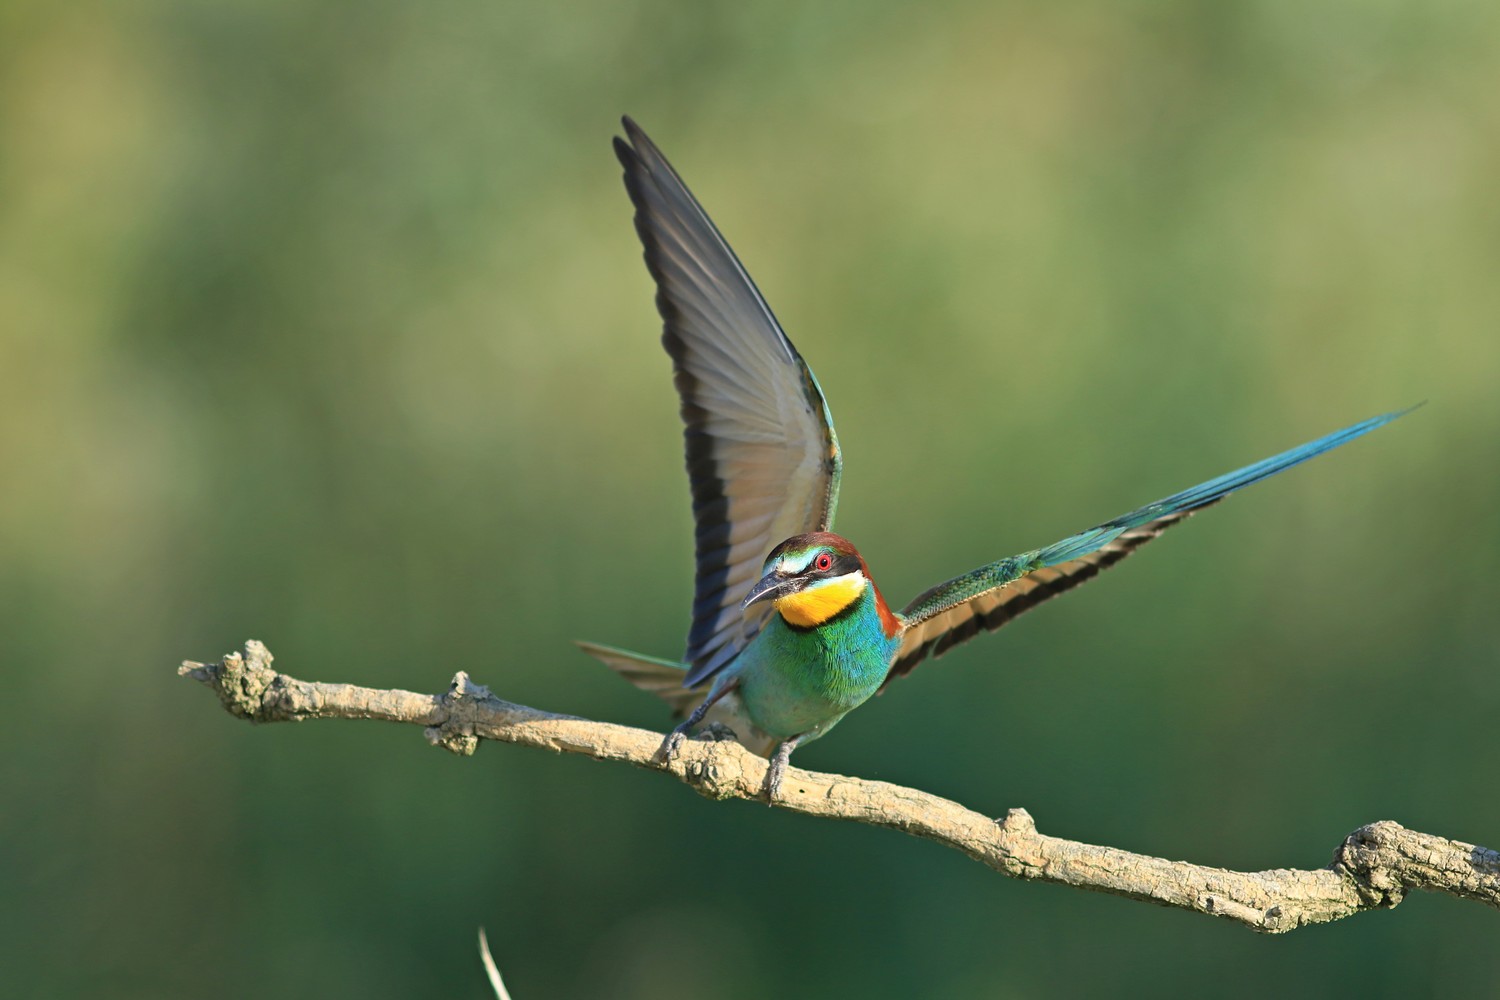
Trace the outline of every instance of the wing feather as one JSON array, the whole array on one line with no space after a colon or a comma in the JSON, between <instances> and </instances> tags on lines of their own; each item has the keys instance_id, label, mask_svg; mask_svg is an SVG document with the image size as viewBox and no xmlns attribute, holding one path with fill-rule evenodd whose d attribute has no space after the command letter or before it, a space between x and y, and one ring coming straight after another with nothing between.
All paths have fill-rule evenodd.
<instances>
[{"instance_id":1,"label":"wing feather","mask_svg":"<svg viewBox=\"0 0 1500 1000\"><path fill-rule=\"evenodd\" d=\"M1087 581L1192 514L1193 510L1164 517L1123 533L1093 553L1057 564L1025 572L1025 556L998 562L991 578L1002 581L970 598L949 604L941 592L957 580L935 587L911 603L902 617L908 622L899 651L885 683L908 672L928 656L939 657L949 649L985 631L992 631L1041 603ZM939 611L923 612L923 603L945 605Z\"/></svg>"},{"instance_id":2,"label":"wing feather","mask_svg":"<svg viewBox=\"0 0 1500 1000\"><path fill-rule=\"evenodd\" d=\"M923 592L902 611L903 639L886 681L905 674L929 655L935 657L981 632L995 630L1026 611L1090 579L1195 512L1220 501L1227 495L1346 443L1411 411L1406 410L1374 417L1272 457L1215 478L1040 549L993 562Z\"/></svg>"},{"instance_id":3,"label":"wing feather","mask_svg":"<svg viewBox=\"0 0 1500 1000\"><path fill-rule=\"evenodd\" d=\"M657 286L657 306L664 322L663 345L672 359L679 396L696 531L696 587L686 654L688 687L700 684L724 665L754 636L766 619L764 608L745 614L740 607L772 546L788 536L832 528L841 466L838 444L821 389L727 243L662 154L633 121L624 119L626 138L615 140L646 261Z\"/></svg>"}]
</instances>

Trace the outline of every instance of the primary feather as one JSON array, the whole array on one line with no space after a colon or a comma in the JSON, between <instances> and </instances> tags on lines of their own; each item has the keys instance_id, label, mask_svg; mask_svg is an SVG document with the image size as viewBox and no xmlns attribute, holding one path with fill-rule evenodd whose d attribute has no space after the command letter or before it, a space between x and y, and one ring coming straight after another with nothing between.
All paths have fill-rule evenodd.
<instances>
[{"instance_id":1,"label":"primary feather","mask_svg":"<svg viewBox=\"0 0 1500 1000\"><path fill-rule=\"evenodd\" d=\"M784 537L832 527L839 482L841 455L821 389L731 249L665 158L631 119L624 119L627 140L614 140L648 267L658 286L657 306L664 323L663 344L672 359L684 426L686 461L692 490L696 543L696 581L692 624L687 642L688 686L699 684L720 670L751 640L765 621L766 608L743 612L739 605L758 575L765 554Z\"/></svg>"}]
</instances>

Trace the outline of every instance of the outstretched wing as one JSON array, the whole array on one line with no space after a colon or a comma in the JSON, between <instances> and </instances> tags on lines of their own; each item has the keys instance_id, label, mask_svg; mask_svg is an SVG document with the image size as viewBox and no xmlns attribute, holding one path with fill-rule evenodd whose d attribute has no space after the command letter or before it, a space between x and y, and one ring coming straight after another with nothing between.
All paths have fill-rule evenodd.
<instances>
[{"instance_id":1,"label":"outstretched wing","mask_svg":"<svg viewBox=\"0 0 1500 1000\"><path fill-rule=\"evenodd\" d=\"M696 530L696 589L685 660L690 664L685 685L696 686L724 666L764 624L766 609L754 608L748 616L740 607L772 546L789 536L832 527L840 473L840 451L820 387L725 240L653 142L627 116L623 123L628 140L614 139L647 265L657 285L657 307L664 321L663 344L672 359L681 408Z\"/></svg>"},{"instance_id":2,"label":"outstretched wing","mask_svg":"<svg viewBox=\"0 0 1500 1000\"><path fill-rule=\"evenodd\" d=\"M1241 489L1368 433L1408 411L1375 417L1262 461L1211 480L1064 539L1045 548L999 560L930 589L912 601L902 613L905 626L902 643L885 683L908 672L927 655L935 656L983 631L995 630L1027 610L1090 579L1195 512Z\"/></svg>"}]
</instances>

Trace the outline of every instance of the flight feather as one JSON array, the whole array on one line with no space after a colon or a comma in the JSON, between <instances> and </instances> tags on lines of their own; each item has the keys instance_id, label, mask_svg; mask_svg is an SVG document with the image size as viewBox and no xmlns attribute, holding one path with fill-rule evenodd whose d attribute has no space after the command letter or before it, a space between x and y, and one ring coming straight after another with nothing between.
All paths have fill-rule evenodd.
<instances>
[{"instance_id":1,"label":"flight feather","mask_svg":"<svg viewBox=\"0 0 1500 1000\"><path fill-rule=\"evenodd\" d=\"M838 445L822 390L725 240L662 154L632 120L624 119L626 138L615 141L646 262L658 288L657 306L663 320L663 344L672 361L680 401L695 523L696 573L694 605L685 658L690 668L684 683L698 685L731 661L765 622L766 609L741 610L741 602L758 577L765 554L784 537L833 527L841 463Z\"/></svg>"}]
</instances>

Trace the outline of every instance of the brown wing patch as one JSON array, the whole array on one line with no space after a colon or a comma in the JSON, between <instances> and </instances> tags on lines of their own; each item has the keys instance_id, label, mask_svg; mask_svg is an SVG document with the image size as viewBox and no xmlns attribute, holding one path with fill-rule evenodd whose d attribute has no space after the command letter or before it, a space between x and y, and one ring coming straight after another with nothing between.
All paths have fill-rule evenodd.
<instances>
[{"instance_id":1,"label":"brown wing patch","mask_svg":"<svg viewBox=\"0 0 1500 1000\"><path fill-rule=\"evenodd\" d=\"M1163 517L1126 532L1104 547L1083 557L1033 571L1015 580L938 612L930 617L910 624L904 634L901 647L882 687L908 672L928 656L935 657L982 632L995 630L1032 608L1091 579L1193 513L1189 511Z\"/></svg>"}]
</instances>

